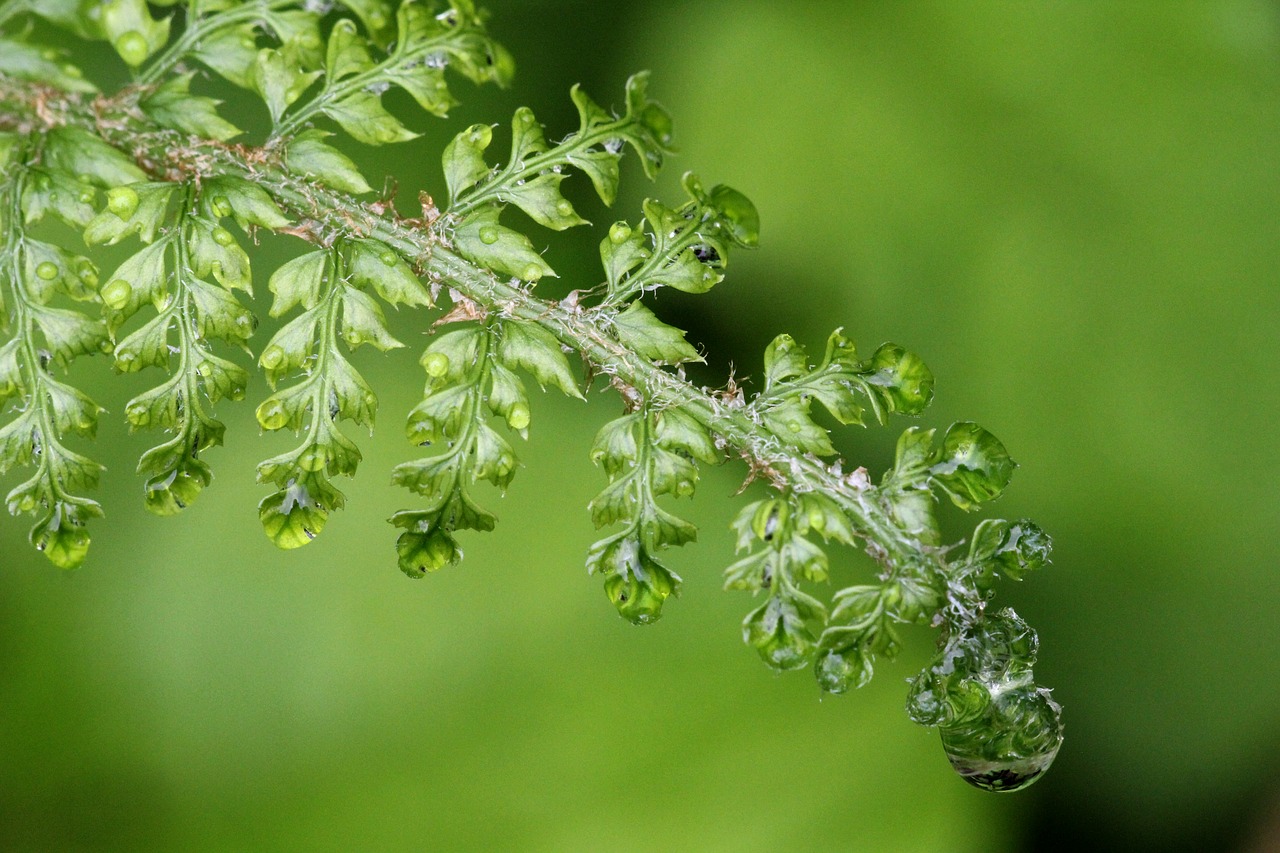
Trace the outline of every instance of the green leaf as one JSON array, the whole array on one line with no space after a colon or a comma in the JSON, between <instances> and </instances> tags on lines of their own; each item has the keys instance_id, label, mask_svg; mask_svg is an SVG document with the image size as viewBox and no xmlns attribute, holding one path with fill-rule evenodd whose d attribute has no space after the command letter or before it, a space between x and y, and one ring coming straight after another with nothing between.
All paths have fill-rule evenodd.
<instances>
[{"instance_id":1,"label":"green leaf","mask_svg":"<svg viewBox=\"0 0 1280 853\"><path fill-rule=\"evenodd\" d=\"M1027 573L1039 569L1048 564L1052 548L1052 540L1042 529L1027 519L1012 522L988 519L979 524L973 535L969 558L971 563L977 565L988 565L1014 580L1022 580Z\"/></svg>"},{"instance_id":2,"label":"green leaf","mask_svg":"<svg viewBox=\"0 0 1280 853\"><path fill-rule=\"evenodd\" d=\"M275 296L269 313L273 318L282 316L295 306L300 305L305 309L312 309L318 304L323 291L328 254L325 250L317 250L295 258L278 268L269 280L268 288Z\"/></svg>"},{"instance_id":3,"label":"green leaf","mask_svg":"<svg viewBox=\"0 0 1280 853\"><path fill-rule=\"evenodd\" d=\"M717 449L715 442L707 429L690 415L678 408L670 408L658 412L654 419L654 440L657 445L664 448L677 451L690 457L711 464L717 464L723 460L724 456L723 452Z\"/></svg>"},{"instance_id":4,"label":"green leaf","mask_svg":"<svg viewBox=\"0 0 1280 853\"><path fill-rule=\"evenodd\" d=\"M619 341L642 356L660 364L677 364L687 362L703 362L702 356L685 340L685 332L663 323L645 306L637 300L613 318L613 327Z\"/></svg>"},{"instance_id":5,"label":"green leaf","mask_svg":"<svg viewBox=\"0 0 1280 853\"><path fill-rule=\"evenodd\" d=\"M360 173L352 160L336 148L322 141L333 134L322 130L312 129L304 131L291 139L286 146L284 158L289 170L306 178L316 180L334 188L355 194L370 192L371 188Z\"/></svg>"},{"instance_id":6,"label":"green leaf","mask_svg":"<svg viewBox=\"0 0 1280 853\"><path fill-rule=\"evenodd\" d=\"M271 229L277 229L288 225L290 221L280 210L276 203L267 192L255 184L236 176L219 176L204 180L202 187L201 201L206 211L217 219L232 214L240 228L248 231L250 226L259 226Z\"/></svg>"},{"instance_id":7,"label":"green leaf","mask_svg":"<svg viewBox=\"0 0 1280 853\"><path fill-rule=\"evenodd\" d=\"M380 97L362 90L326 107L322 111L334 120L349 134L358 141L372 145L380 145L411 140L420 135L409 130L381 105Z\"/></svg>"},{"instance_id":8,"label":"green leaf","mask_svg":"<svg viewBox=\"0 0 1280 853\"><path fill-rule=\"evenodd\" d=\"M797 593L795 597L770 597L764 604L748 613L743 622L743 642L756 648L763 661L776 671L787 671L802 668L808 665L816 644L816 638L806 624L809 619L819 618L822 607L815 599Z\"/></svg>"},{"instance_id":9,"label":"green leaf","mask_svg":"<svg viewBox=\"0 0 1280 853\"><path fill-rule=\"evenodd\" d=\"M135 233L144 244L152 242L165 219L169 203L177 184L169 183L135 183L125 186L114 187L107 194L108 206L85 226L84 239L88 245L102 244L113 245Z\"/></svg>"},{"instance_id":10,"label":"green leaf","mask_svg":"<svg viewBox=\"0 0 1280 853\"><path fill-rule=\"evenodd\" d=\"M132 67L140 66L145 60L164 46L169 36L170 18L158 20L152 18L145 0L105 0L94 7L94 20L103 37L110 42L124 61Z\"/></svg>"},{"instance_id":11,"label":"green leaf","mask_svg":"<svg viewBox=\"0 0 1280 853\"><path fill-rule=\"evenodd\" d=\"M996 497L1003 492L1017 466L998 439L986 430L971 422L959 422L949 428L943 440L942 460L930 468L931 481L943 489L957 506L966 510Z\"/></svg>"},{"instance_id":12,"label":"green leaf","mask_svg":"<svg viewBox=\"0 0 1280 853\"><path fill-rule=\"evenodd\" d=\"M358 34L356 24L348 19L341 19L335 23L329 37L326 59L327 85L331 86L343 78L361 73L374 67L374 63L364 39Z\"/></svg>"},{"instance_id":13,"label":"green leaf","mask_svg":"<svg viewBox=\"0 0 1280 853\"><path fill-rule=\"evenodd\" d=\"M934 378L930 370L918 356L894 344L885 343L877 350L867 365L871 372L865 380L877 393L873 399L878 400L886 411L910 415L920 414L929 404L933 397Z\"/></svg>"},{"instance_id":14,"label":"green leaf","mask_svg":"<svg viewBox=\"0 0 1280 853\"><path fill-rule=\"evenodd\" d=\"M30 169L30 177L25 183L21 202L24 213L24 224L31 225L41 221L47 213L51 213L73 228L82 230L95 215L93 204L97 194L92 187L60 171L37 169Z\"/></svg>"},{"instance_id":15,"label":"green leaf","mask_svg":"<svg viewBox=\"0 0 1280 853\"><path fill-rule=\"evenodd\" d=\"M516 320L503 321L500 327L498 349L498 359L509 368L521 368L529 372L544 387L549 384L558 388L567 396L584 399L558 340L539 324Z\"/></svg>"},{"instance_id":16,"label":"green leaf","mask_svg":"<svg viewBox=\"0 0 1280 853\"><path fill-rule=\"evenodd\" d=\"M285 110L294 103L321 73L317 70L308 72L303 70L295 59L285 51L262 47L257 53L247 81L264 98L273 122L278 124Z\"/></svg>"},{"instance_id":17,"label":"green leaf","mask_svg":"<svg viewBox=\"0 0 1280 853\"><path fill-rule=\"evenodd\" d=\"M126 155L87 131L73 126L62 126L49 131L46 136L45 155L46 163L51 167L76 176L79 180L102 187L118 187L144 181L147 176Z\"/></svg>"},{"instance_id":18,"label":"green leaf","mask_svg":"<svg viewBox=\"0 0 1280 853\"><path fill-rule=\"evenodd\" d=\"M0 74L54 86L69 92L91 93L97 91L97 87L82 78L82 71L74 65L60 61L61 52L22 41L0 37Z\"/></svg>"},{"instance_id":19,"label":"green leaf","mask_svg":"<svg viewBox=\"0 0 1280 853\"><path fill-rule=\"evenodd\" d=\"M514 186L504 194L504 199L516 205L539 224L554 230L561 230L588 223L577 214L572 205L560 192L559 185L567 175L554 172L548 172Z\"/></svg>"},{"instance_id":20,"label":"green leaf","mask_svg":"<svg viewBox=\"0 0 1280 853\"><path fill-rule=\"evenodd\" d=\"M646 245L645 235L643 229L632 229L625 221L619 221L611 227L608 236L600 243L600 253L609 286L611 292L618 290L625 276L651 256L651 252Z\"/></svg>"},{"instance_id":21,"label":"green leaf","mask_svg":"<svg viewBox=\"0 0 1280 853\"><path fill-rule=\"evenodd\" d=\"M590 452L591 461L595 464L602 465L610 478L616 478L618 474L634 465L639 459L635 431L639 415L633 413L611 420L600 429L595 437Z\"/></svg>"},{"instance_id":22,"label":"green leaf","mask_svg":"<svg viewBox=\"0 0 1280 853\"><path fill-rule=\"evenodd\" d=\"M236 242L230 232L211 221L193 217L189 219L190 225L187 248L192 270L199 277L212 276L227 289L238 288L251 293L251 274L249 257Z\"/></svg>"},{"instance_id":23,"label":"green leaf","mask_svg":"<svg viewBox=\"0 0 1280 853\"><path fill-rule=\"evenodd\" d=\"M430 294L400 255L385 244L374 240L352 240L347 243L351 250L348 271L352 283L361 287L370 287L385 301L395 307L403 304L413 307L433 305Z\"/></svg>"},{"instance_id":24,"label":"green leaf","mask_svg":"<svg viewBox=\"0 0 1280 853\"><path fill-rule=\"evenodd\" d=\"M499 209L495 206L485 206L470 214L456 226L453 234L455 246L463 256L495 272L532 282L548 276L555 276L555 272L533 248L533 244L525 235L498 224Z\"/></svg>"},{"instance_id":25,"label":"green leaf","mask_svg":"<svg viewBox=\"0 0 1280 853\"><path fill-rule=\"evenodd\" d=\"M445 178L451 201L456 201L461 193L489 175L490 169L482 154L492 141L492 129L486 125L476 124L454 137L444 150L442 157Z\"/></svg>"},{"instance_id":26,"label":"green leaf","mask_svg":"<svg viewBox=\"0 0 1280 853\"><path fill-rule=\"evenodd\" d=\"M655 178L666 154L672 151L671 145L673 140L672 121L666 110L647 97L648 72L640 72L628 79L626 86L627 118L635 123L635 132L627 135L626 139L634 148L649 179Z\"/></svg>"},{"instance_id":27,"label":"green leaf","mask_svg":"<svg viewBox=\"0 0 1280 853\"><path fill-rule=\"evenodd\" d=\"M783 382L803 375L809 372L807 358L804 348L800 345L789 334L781 334L774 338L765 351L764 360L766 391Z\"/></svg>"},{"instance_id":28,"label":"green leaf","mask_svg":"<svg viewBox=\"0 0 1280 853\"><path fill-rule=\"evenodd\" d=\"M190 55L235 85L248 89L256 88L258 54L254 25L250 23L216 29L202 38Z\"/></svg>"},{"instance_id":29,"label":"green leaf","mask_svg":"<svg viewBox=\"0 0 1280 853\"><path fill-rule=\"evenodd\" d=\"M370 344L383 351L404 346L391 335L386 327L385 317L381 309L373 299L355 288L345 287L342 291L342 331L344 339L353 350L366 343Z\"/></svg>"},{"instance_id":30,"label":"green leaf","mask_svg":"<svg viewBox=\"0 0 1280 853\"><path fill-rule=\"evenodd\" d=\"M761 416L765 427L785 442L807 452L822 456L831 455L836 452L831 444L827 430L817 425L809 415L807 400L791 398L782 401L764 410Z\"/></svg>"},{"instance_id":31,"label":"green leaf","mask_svg":"<svg viewBox=\"0 0 1280 853\"><path fill-rule=\"evenodd\" d=\"M239 135L242 131L219 115L216 109L220 102L212 98L190 94L189 86L194 71L167 79L150 94L139 101L140 108L153 120L163 126L204 138L225 141Z\"/></svg>"}]
</instances>

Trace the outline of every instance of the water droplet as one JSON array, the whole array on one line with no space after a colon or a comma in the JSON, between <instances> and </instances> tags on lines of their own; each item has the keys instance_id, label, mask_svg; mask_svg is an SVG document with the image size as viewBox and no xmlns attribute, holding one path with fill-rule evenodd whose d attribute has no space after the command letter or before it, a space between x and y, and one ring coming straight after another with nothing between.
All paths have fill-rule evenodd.
<instances>
[{"instance_id":1,"label":"water droplet","mask_svg":"<svg viewBox=\"0 0 1280 853\"><path fill-rule=\"evenodd\" d=\"M126 408L126 417L130 424L139 427L144 427L148 425L150 420L148 407L143 403L138 402L129 404Z\"/></svg>"},{"instance_id":2,"label":"water droplet","mask_svg":"<svg viewBox=\"0 0 1280 853\"><path fill-rule=\"evenodd\" d=\"M116 39L114 46L121 57L127 64L133 67L141 65L149 55L149 51L146 39L140 32L130 30L126 32Z\"/></svg>"},{"instance_id":3,"label":"water droplet","mask_svg":"<svg viewBox=\"0 0 1280 853\"><path fill-rule=\"evenodd\" d=\"M507 424L513 429L518 430L526 429L530 425L531 415L529 407L525 403L518 402L511 406L506 415Z\"/></svg>"},{"instance_id":4,"label":"water droplet","mask_svg":"<svg viewBox=\"0 0 1280 853\"><path fill-rule=\"evenodd\" d=\"M447 355L439 352L427 352L422 359L422 364L428 375L434 378L439 378L445 376L449 368L449 359Z\"/></svg>"},{"instance_id":5,"label":"water droplet","mask_svg":"<svg viewBox=\"0 0 1280 853\"><path fill-rule=\"evenodd\" d=\"M89 287L96 287L99 281L96 268L92 264L87 261L82 261L79 265L77 270L78 276L85 285Z\"/></svg>"},{"instance_id":6,"label":"water droplet","mask_svg":"<svg viewBox=\"0 0 1280 853\"><path fill-rule=\"evenodd\" d=\"M46 261L41 263L36 267L35 272L40 279L48 281L57 278L59 274L59 267L53 262Z\"/></svg>"},{"instance_id":7,"label":"water droplet","mask_svg":"<svg viewBox=\"0 0 1280 853\"><path fill-rule=\"evenodd\" d=\"M127 187L115 187L108 191L107 198L108 209L115 215L123 220L130 218L137 209L139 202L139 197L136 191Z\"/></svg>"},{"instance_id":8,"label":"water droplet","mask_svg":"<svg viewBox=\"0 0 1280 853\"><path fill-rule=\"evenodd\" d=\"M693 495L694 494L695 488L694 483L689 480L680 480L675 487L675 495L685 497Z\"/></svg>"},{"instance_id":9,"label":"water droplet","mask_svg":"<svg viewBox=\"0 0 1280 853\"><path fill-rule=\"evenodd\" d=\"M298 457L298 465L304 470L312 472L316 472L322 470L327 463L327 454L323 449L317 446L310 447Z\"/></svg>"},{"instance_id":10,"label":"water droplet","mask_svg":"<svg viewBox=\"0 0 1280 853\"><path fill-rule=\"evenodd\" d=\"M226 247L234 243L234 237L228 230L219 226L212 229L212 237L214 242L221 246Z\"/></svg>"},{"instance_id":11,"label":"water droplet","mask_svg":"<svg viewBox=\"0 0 1280 853\"><path fill-rule=\"evenodd\" d=\"M1060 749L1062 739L1060 733L1042 748L1026 752L1009 749L1000 754L993 754L988 750L973 748L971 729L944 728L940 730L944 751L956 772L968 783L981 789L994 792L1012 792L1028 787L1048 770Z\"/></svg>"},{"instance_id":12,"label":"water droplet","mask_svg":"<svg viewBox=\"0 0 1280 853\"><path fill-rule=\"evenodd\" d=\"M271 345L264 350L260 358L260 363L268 369L272 370L277 369L284 365L286 358L286 354L282 348L276 345Z\"/></svg>"},{"instance_id":13,"label":"water droplet","mask_svg":"<svg viewBox=\"0 0 1280 853\"><path fill-rule=\"evenodd\" d=\"M526 267L522 276L523 279L530 282L536 282L543 277L543 272L542 268L535 264L531 264Z\"/></svg>"},{"instance_id":14,"label":"water droplet","mask_svg":"<svg viewBox=\"0 0 1280 853\"><path fill-rule=\"evenodd\" d=\"M490 226L480 227L478 236L481 242L487 245L491 245L497 242L499 238L499 233L496 227Z\"/></svg>"},{"instance_id":15,"label":"water droplet","mask_svg":"<svg viewBox=\"0 0 1280 853\"><path fill-rule=\"evenodd\" d=\"M283 428L288 423L288 414L279 399L271 398L261 404L257 409L255 414L261 426L268 430L275 430Z\"/></svg>"},{"instance_id":16,"label":"water droplet","mask_svg":"<svg viewBox=\"0 0 1280 853\"><path fill-rule=\"evenodd\" d=\"M100 296L104 304L111 309L118 311L126 307L132 295L132 286L128 281L121 279L114 279L100 290Z\"/></svg>"},{"instance_id":17,"label":"water droplet","mask_svg":"<svg viewBox=\"0 0 1280 853\"><path fill-rule=\"evenodd\" d=\"M212 209L216 216L221 217L226 217L232 215L232 208L230 203L225 196L220 195L213 198L211 202Z\"/></svg>"},{"instance_id":18,"label":"water droplet","mask_svg":"<svg viewBox=\"0 0 1280 853\"><path fill-rule=\"evenodd\" d=\"M630 238L633 232L631 227L625 222L620 221L611 226L609 234L610 241L616 245L622 244Z\"/></svg>"},{"instance_id":19,"label":"water droplet","mask_svg":"<svg viewBox=\"0 0 1280 853\"><path fill-rule=\"evenodd\" d=\"M391 267L395 266L397 261L397 255L394 253L389 251L381 253L379 257L381 262L386 266Z\"/></svg>"},{"instance_id":20,"label":"water droplet","mask_svg":"<svg viewBox=\"0 0 1280 853\"><path fill-rule=\"evenodd\" d=\"M557 211L561 216L566 217L573 215L574 209L571 203L567 200L562 200L558 202L556 207Z\"/></svg>"}]
</instances>

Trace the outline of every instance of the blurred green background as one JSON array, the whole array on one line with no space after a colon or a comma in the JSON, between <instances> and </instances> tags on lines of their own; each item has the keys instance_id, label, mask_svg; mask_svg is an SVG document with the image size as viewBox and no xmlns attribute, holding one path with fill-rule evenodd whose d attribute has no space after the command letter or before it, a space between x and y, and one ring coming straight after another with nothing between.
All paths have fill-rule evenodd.
<instances>
[{"instance_id":1,"label":"blurred green background","mask_svg":"<svg viewBox=\"0 0 1280 853\"><path fill-rule=\"evenodd\" d=\"M344 511L309 548L278 553L258 531L253 465L288 441L259 435L250 405L222 406L229 446L212 454L217 483L180 519L148 517L131 467L151 436L127 436L118 413L154 375L112 379L103 358L74 371L110 411L96 450L110 468L88 565L62 575L25 544L25 523L0 525L0 848L8 850L805 850L809 851L1280 850L1280 611L1275 277L1280 265L1280 8L1263 0L1103 3L634 1L624 4L490 0L493 30L514 51L521 71L510 92L456 88L466 102L447 122L416 120L425 138L393 150L360 152L368 176L396 175L403 199L444 188L434 152L471 121L507 122L515 105L531 105L556 138L577 122L566 92L574 81L614 106L630 71L652 68L654 93L674 114L682 154L653 188L632 164L616 211L581 205L597 229L539 239L563 280L544 285L549 296L596 283L599 225L635 215L646 193L674 202L684 168L745 191L762 212L762 250L734 255L727 280L704 298L659 294L653 306L708 349L704 382L758 373L761 348L782 330L817 348L836 324L867 348L889 338L922 354L939 379L928 427L973 418L1000 436L1023 467L993 514L1033 517L1057 538L1054 567L999 594L1041 631L1040 679L1063 705L1068 738L1053 771L1025 793L997 797L969 788L950 772L934 734L906 720L903 680L927 660L930 635L921 631L863 692L822 702L810 675L772 676L736 636L748 599L718 591L741 469L708 470L689 512L702 540L670 556L687 585L658 626L637 629L620 620L581 565L593 533L584 505L605 481L585 453L596 428L619 409L607 394L584 404L539 396L524 461L493 534L464 536L465 563L415 583L396 571L387 516L412 498L387 486L389 467L412 454L399 425L420 392L421 316L396 318L406 351L356 358L381 397L381 420ZM841 450L879 476L901 422L839 437ZM275 240L257 263L258 279L301 244ZM841 578L869 571L865 559L844 552ZM957 537L977 519L948 518Z\"/></svg>"}]
</instances>

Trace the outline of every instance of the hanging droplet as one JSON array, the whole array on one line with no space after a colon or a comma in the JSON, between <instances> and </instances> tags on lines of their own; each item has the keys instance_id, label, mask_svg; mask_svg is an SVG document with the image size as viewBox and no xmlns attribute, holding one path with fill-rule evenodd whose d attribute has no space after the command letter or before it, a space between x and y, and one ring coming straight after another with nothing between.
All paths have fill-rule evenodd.
<instances>
[{"instance_id":1,"label":"hanging droplet","mask_svg":"<svg viewBox=\"0 0 1280 853\"><path fill-rule=\"evenodd\" d=\"M571 203L567 200L560 200L556 206L557 212L564 217L568 217L574 215L574 209Z\"/></svg>"},{"instance_id":2,"label":"hanging droplet","mask_svg":"<svg viewBox=\"0 0 1280 853\"><path fill-rule=\"evenodd\" d=\"M449 369L449 360L448 356L440 352L429 352L424 355L421 362L427 374L434 378L439 378L445 376Z\"/></svg>"},{"instance_id":3,"label":"hanging droplet","mask_svg":"<svg viewBox=\"0 0 1280 853\"><path fill-rule=\"evenodd\" d=\"M324 468L328 462L327 455L324 449L318 446L313 445L304 452L298 458L298 465L304 470L312 472L317 472Z\"/></svg>"},{"instance_id":4,"label":"hanging droplet","mask_svg":"<svg viewBox=\"0 0 1280 853\"><path fill-rule=\"evenodd\" d=\"M223 247L229 246L235 241L233 236L227 229L220 227L215 227L212 231L212 235L214 242Z\"/></svg>"},{"instance_id":5,"label":"hanging droplet","mask_svg":"<svg viewBox=\"0 0 1280 853\"><path fill-rule=\"evenodd\" d=\"M274 370L279 368L286 362L286 355L283 349L276 345L271 345L264 350L260 357L260 362L262 366L270 370Z\"/></svg>"},{"instance_id":6,"label":"hanging droplet","mask_svg":"<svg viewBox=\"0 0 1280 853\"><path fill-rule=\"evenodd\" d=\"M543 275L543 271L538 265L530 264L525 269L521 277L525 280L531 282L536 282L541 279Z\"/></svg>"},{"instance_id":7,"label":"hanging droplet","mask_svg":"<svg viewBox=\"0 0 1280 853\"><path fill-rule=\"evenodd\" d=\"M478 232L480 241L487 245L491 245L497 242L499 238L499 233L496 227L488 226L483 226Z\"/></svg>"},{"instance_id":8,"label":"hanging droplet","mask_svg":"<svg viewBox=\"0 0 1280 853\"><path fill-rule=\"evenodd\" d=\"M146 59L150 51L145 37L139 32L131 30L121 35L114 43L117 52L128 65L136 67L142 64Z\"/></svg>"},{"instance_id":9,"label":"hanging droplet","mask_svg":"<svg viewBox=\"0 0 1280 853\"><path fill-rule=\"evenodd\" d=\"M629 239L633 232L631 227L625 222L620 221L611 226L609 233L610 240L613 244L618 245Z\"/></svg>"},{"instance_id":10,"label":"hanging droplet","mask_svg":"<svg viewBox=\"0 0 1280 853\"><path fill-rule=\"evenodd\" d=\"M1039 713L1019 714L1015 729L988 728L1001 722L985 719L973 725L940 728L940 733L944 751L953 767L966 782L981 789L994 792L1011 792L1026 788L1046 772L1056 757L1063 740L1058 706L1047 695L1047 691L1039 690L1030 697L1010 697L1012 701L1040 705ZM996 707L1006 703L1003 697L992 704Z\"/></svg>"},{"instance_id":11,"label":"hanging droplet","mask_svg":"<svg viewBox=\"0 0 1280 853\"><path fill-rule=\"evenodd\" d=\"M289 417L284 405L278 399L268 399L256 409L256 417L262 427L268 430L276 430L282 428L288 423Z\"/></svg>"},{"instance_id":12,"label":"hanging droplet","mask_svg":"<svg viewBox=\"0 0 1280 853\"><path fill-rule=\"evenodd\" d=\"M525 429L530 425L531 415L528 405L518 402L511 406L506 415L506 419L509 426L515 430L521 430Z\"/></svg>"},{"instance_id":13,"label":"hanging droplet","mask_svg":"<svg viewBox=\"0 0 1280 853\"><path fill-rule=\"evenodd\" d=\"M118 311L126 307L132 295L132 285L124 279L114 279L101 289L100 294L103 303L109 308Z\"/></svg>"},{"instance_id":14,"label":"hanging droplet","mask_svg":"<svg viewBox=\"0 0 1280 853\"><path fill-rule=\"evenodd\" d=\"M107 196L107 205L109 210L120 219L125 220L131 218L138 206L139 202L138 194L131 187L117 187L109 190Z\"/></svg>"}]
</instances>

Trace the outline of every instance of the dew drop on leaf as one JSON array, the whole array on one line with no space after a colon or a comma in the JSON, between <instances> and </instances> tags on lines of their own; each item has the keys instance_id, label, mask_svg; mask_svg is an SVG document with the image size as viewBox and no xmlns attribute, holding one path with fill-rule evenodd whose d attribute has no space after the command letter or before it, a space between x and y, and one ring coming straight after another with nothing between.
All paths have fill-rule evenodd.
<instances>
[{"instance_id":1,"label":"dew drop on leaf","mask_svg":"<svg viewBox=\"0 0 1280 853\"><path fill-rule=\"evenodd\" d=\"M146 59L149 53L146 39L140 32L130 30L121 35L115 42L115 47L118 53L127 64L134 67L141 65Z\"/></svg>"},{"instance_id":2,"label":"dew drop on leaf","mask_svg":"<svg viewBox=\"0 0 1280 853\"><path fill-rule=\"evenodd\" d=\"M108 209L119 218L123 220L127 219L133 215L139 205L139 198L136 192L130 187L116 187L108 191L107 198Z\"/></svg>"},{"instance_id":3,"label":"dew drop on leaf","mask_svg":"<svg viewBox=\"0 0 1280 853\"><path fill-rule=\"evenodd\" d=\"M609 235L610 241L616 245L624 242L629 239L632 233L631 227L625 222L617 222L610 228Z\"/></svg>"},{"instance_id":4,"label":"dew drop on leaf","mask_svg":"<svg viewBox=\"0 0 1280 853\"><path fill-rule=\"evenodd\" d=\"M284 350L280 347L275 345L271 345L264 350L260 358L260 363L265 367L269 369L276 369L280 367L284 364L286 357Z\"/></svg>"},{"instance_id":5,"label":"dew drop on leaf","mask_svg":"<svg viewBox=\"0 0 1280 853\"><path fill-rule=\"evenodd\" d=\"M507 423L512 429L519 430L527 428L530 423L531 415L529 407L522 403L515 403L510 409L506 416Z\"/></svg>"},{"instance_id":6,"label":"dew drop on leaf","mask_svg":"<svg viewBox=\"0 0 1280 853\"><path fill-rule=\"evenodd\" d=\"M102 288L100 292L101 299L106 306L117 311L121 310L127 305L132 294L132 286L128 281L121 279L114 279Z\"/></svg>"},{"instance_id":7,"label":"dew drop on leaf","mask_svg":"<svg viewBox=\"0 0 1280 853\"><path fill-rule=\"evenodd\" d=\"M422 360L422 364L427 374L434 378L439 378L444 376L448 372L449 366L449 359L447 355L439 352L432 352L425 355Z\"/></svg>"},{"instance_id":8,"label":"dew drop on leaf","mask_svg":"<svg viewBox=\"0 0 1280 853\"><path fill-rule=\"evenodd\" d=\"M40 279L48 281L58 277L59 269L57 265L48 261L46 261L39 264L35 270L36 274Z\"/></svg>"},{"instance_id":9,"label":"dew drop on leaf","mask_svg":"<svg viewBox=\"0 0 1280 853\"><path fill-rule=\"evenodd\" d=\"M486 226L479 229L478 235L481 242L487 245L491 245L497 242L499 238L499 234L496 228L490 226Z\"/></svg>"}]
</instances>

